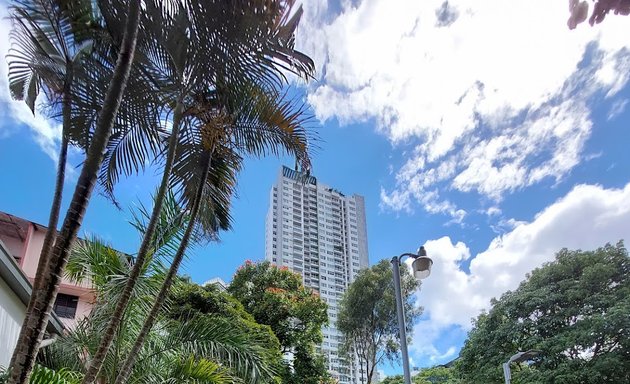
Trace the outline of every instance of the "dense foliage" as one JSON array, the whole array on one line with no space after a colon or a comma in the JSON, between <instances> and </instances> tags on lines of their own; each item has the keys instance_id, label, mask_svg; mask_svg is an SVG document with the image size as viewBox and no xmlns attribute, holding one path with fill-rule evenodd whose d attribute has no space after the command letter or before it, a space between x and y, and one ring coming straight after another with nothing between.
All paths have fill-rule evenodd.
<instances>
[{"instance_id":1,"label":"dense foliage","mask_svg":"<svg viewBox=\"0 0 630 384\"><path fill-rule=\"evenodd\" d=\"M167 306L139 352L128 382L157 383L222 383L247 382L264 384L276 382L280 356L278 342L267 327L255 324L252 317L243 310L239 303L222 296L215 301L224 302L234 310L217 310L190 300L193 304L186 306L181 303L194 295L189 292L204 292L203 288L189 284L183 285L173 295L173 303L180 308ZM90 315L79 322L76 327L57 339L54 343L41 350L38 359L40 366L31 378L31 382L40 382L54 378L83 380L89 360L98 347L100 338L134 263L134 258L113 249L97 238L76 243L67 268L67 276L76 282L91 283L97 297ZM181 220L172 220L182 212L170 194L161 214L156 236L151 244L152 259L143 266L121 325L116 331L112 350L107 355L99 375L99 383L106 384L114 382L131 347L163 282L166 267L161 262L176 248L181 236ZM135 216L133 225L141 234L146 226L148 211L141 209L139 214Z\"/></svg>"},{"instance_id":2,"label":"dense foliage","mask_svg":"<svg viewBox=\"0 0 630 384\"><path fill-rule=\"evenodd\" d=\"M534 270L516 290L505 293L500 299L492 301L492 309L478 317L461 353L457 368L465 382L503 383L502 365L516 352L534 349L542 352L528 364L514 365L512 371L513 383L585 383L629 383L630 379L630 261L627 251L621 242L615 246L607 245L594 251L577 251L561 250L554 261Z\"/></svg>"},{"instance_id":3,"label":"dense foliage","mask_svg":"<svg viewBox=\"0 0 630 384\"><path fill-rule=\"evenodd\" d=\"M184 323L202 318L213 319L221 318L242 332L249 335L259 341L259 345L264 347L269 363L279 369L282 362L282 356L280 352L280 346L277 338L269 326L257 323L252 315L245 311L242 304L228 293L222 291L215 285L202 286L181 280L174 288L169 297L169 308L165 316L178 321Z\"/></svg>"},{"instance_id":4,"label":"dense foliage","mask_svg":"<svg viewBox=\"0 0 630 384\"><path fill-rule=\"evenodd\" d=\"M357 354L366 379L370 382L376 367L381 363L387 360L394 360L398 355L400 341L393 281L392 266L389 260L381 260L378 264L360 271L355 281L351 284L341 300L337 324L338 329L342 332L345 338L343 348L346 355ZM410 336L414 321L422 311L414 305L413 294L419 285L418 281L409 273L405 265L401 265L401 282L406 319L406 329Z\"/></svg>"},{"instance_id":5,"label":"dense foliage","mask_svg":"<svg viewBox=\"0 0 630 384\"><path fill-rule=\"evenodd\" d=\"M412 384L463 384L463 382L456 378L455 368L442 366L435 366L437 367L425 368L412 377ZM394 376L389 376L383 379L379 384L404 384L404 379L402 375L396 375Z\"/></svg>"},{"instance_id":6,"label":"dense foliage","mask_svg":"<svg viewBox=\"0 0 630 384\"><path fill-rule=\"evenodd\" d=\"M247 262L236 273L228 289L229 293L242 303L246 311L252 314L257 323L269 325L278 339L283 353L293 355L282 376L283 383L296 383L316 384L329 379L322 355L316 352L316 348L322 341L322 327L328 323L327 306L317 293L303 286L301 276L286 269L273 266L268 262L256 263Z\"/></svg>"},{"instance_id":7,"label":"dense foliage","mask_svg":"<svg viewBox=\"0 0 630 384\"><path fill-rule=\"evenodd\" d=\"M463 382L456 378L455 374L455 369L451 367L438 366L434 367L423 369L416 375L412 379L413 384L463 384Z\"/></svg>"}]
</instances>

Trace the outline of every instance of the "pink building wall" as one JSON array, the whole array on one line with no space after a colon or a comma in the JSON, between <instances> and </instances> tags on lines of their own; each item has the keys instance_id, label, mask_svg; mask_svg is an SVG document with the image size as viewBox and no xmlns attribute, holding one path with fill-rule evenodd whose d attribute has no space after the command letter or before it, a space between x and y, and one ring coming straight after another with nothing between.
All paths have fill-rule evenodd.
<instances>
[{"instance_id":1,"label":"pink building wall","mask_svg":"<svg viewBox=\"0 0 630 384\"><path fill-rule=\"evenodd\" d=\"M35 223L0 212L0 238L7 248L18 261L18 263L32 284L35 277L39 259L47 228ZM79 321L90 313L96 298L89 282L84 282L80 284L71 281L64 276L60 286L59 293L78 297L76 312L73 319L69 318L59 317L67 328L74 328Z\"/></svg>"}]
</instances>

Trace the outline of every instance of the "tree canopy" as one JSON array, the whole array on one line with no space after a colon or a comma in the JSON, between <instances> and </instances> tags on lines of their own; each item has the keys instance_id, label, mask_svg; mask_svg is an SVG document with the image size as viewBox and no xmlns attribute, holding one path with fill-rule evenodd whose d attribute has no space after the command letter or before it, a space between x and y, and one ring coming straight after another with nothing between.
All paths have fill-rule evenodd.
<instances>
[{"instance_id":1,"label":"tree canopy","mask_svg":"<svg viewBox=\"0 0 630 384\"><path fill-rule=\"evenodd\" d=\"M220 291L218 287L214 285L201 286L181 280L175 286L170 294L168 311L165 316L183 323L201 318L221 318L236 328L260 341L259 345L264 346L266 355L270 363L280 369L281 359L280 346L277 338L269 326L257 323L252 315L246 312L242 304L227 292Z\"/></svg>"},{"instance_id":2,"label":"tree canopy","mask_svg":"<svg viewBox=\"0 0 630 384\"><path fill-rule=\"evenodd\" d=\"M502 365L516 352L534 349L542 352L529 363L513 364L512 377L514 383L630 383L630 269L630 259L623 243L619 242L616 246L607 245L594 251L571 251L564 249L558 252L554 261L534 270L516 290L507 292L498 300L493 300L491 310L477 317L456 366L463 379L468 382L503 383Z\"/></svg>"},{"instance_id":3,"label":"tree canopy","mask_svg":"<svg viewBox=\"0 0 630 384\"><path fill-rule=\"evenodd\" d=\"M416 375L412 379L413 384L457 384L462 383L455 375L455 369L451 367L439 366L423 369Z\"/></svg>"},{"instance_id":4,"label":"tree canopy","mask_svg":"<svg viewBox=\"0 0 630 384\"><path fill-rule=\"evenodd\" d=\"M292 355L292 369L288 366L283 375L283 383L294 383L317 384L329 379L322 355L314 349L321 344L323 338L321 329L328 323L327 306L317 293L303 285L301 276L284 268L277 268L268 262L254 263L248 261L236 273L228 289L229 293L242 303L246 311L251 314L258 323L269 325L278 339L283 353Z\"/></svg>"},{"instance_id":5,"label":"tree canopy","mask_svg":"<svg viewBox=\"0 0 630 384\"><path fill-rule=\"evenodd\" d=\"M436 366L435 367L425 368L421 369L418 373L412 376L412 384L457 384L464 383L456 377L455 367ZM393 376L389 376L383 379L379 384L404 384L404 377L401 375L395 375Z\"/></svg>"},{"instance_id":6,"label":"tree canopy","mask_svg":"<svg viewBox=\"0 0 630 384\"><path fill-rule=\"evenodd\" d=\"M357 354L363 371L368 382L370 382L376 367L380 363L386 360L391 360L398 356L399 346L399 329L398 325L393 281L392 266L388 260L381 260L378 264L360 271L355 281L351 284L341 300L337 326L344 336L344 351L346 355ZM421 310L415 306L412 294L418 288L419 284L408 271L405 265L401 265L401 282L406 319L406 329L410 336L414 321L420 314Z\"/></svg>"}]
</instances>

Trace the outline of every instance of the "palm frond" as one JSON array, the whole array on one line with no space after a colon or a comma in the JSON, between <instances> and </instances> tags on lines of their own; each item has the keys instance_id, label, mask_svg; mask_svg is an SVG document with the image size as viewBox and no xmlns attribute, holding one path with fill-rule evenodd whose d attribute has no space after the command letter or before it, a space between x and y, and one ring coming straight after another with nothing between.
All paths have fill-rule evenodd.
<instances>
[{"instance_id":1,"label":"palm frond","mask_svg":"<svg viewBox=\"0 0 630 384\"><path fill-rule=\"evenodd\" d=\"M197 144L189 142L185 133L178 147L178 155L170 178L170 182L174 191L183 206L191 207L202 172L201 165L207 162L208 157L212 156L211 165L206 184L204 188L202 202L198 216L200 235L210 239L215 239L218 230L226 230L230 228L232 219L229 210L232 198L235 193L237 172L241 169L242 158L237 154L229 150L218 149L212 154L204 150L201 144L201 138L198 139Z\"/></svg>"},{"instance_id":2,"label":"palm frond","mask_svg":"<svg viewBox=\"0 0 630 384\"><path fill-rule=\"evenodd\" d=\"M311 152L317 148L318 139L311 126L314 122L313 116L304 103L288 97L286 93L283 94L251 84L249 86L235 90L235 95L231 98L238 101L232 105L235 117L234 126L231 131L231 145L238 150L252 156L280 155L284 153L294 156L302 163L310 163Z\"/></svg>"},{"instance_id":3,"label":"palm frond","mask_svg":"<svg viewBox=\"0 0 630 384\"><path fill-rule=\"evenodd\" d=\"M160 112L161 106L152 86L140 73L136 64L132 69L127 90L122 100L99 174L98 182L104 196L115 203L114 188L120 177L139 173L154 160L156 154L160 152L165 139L165 130L162 126ZM88 70L90 82L77 82L73 87L73 122L89 127L89 129L79 132L77 136L72 136L72 141L85 150L89 145L92 132L105 97L113 69L107 63L115 57L108 59L90 59L91 66Z\"/></svg>"},{"instance_id":4,"label":"palm frond","mask_svg":"<svg viewBox=\"0 0 630 384\"><path fill-rule=\"evenodd\" d=\"M151 243L150 257L146 258L149 264L161 261L167 261L173 257L179 246L189 219L188 213L178 202L174 194L170 190L166 196L161 210L154 236ZM150 218L151 212L148 208L141 204L132 214L131 225L138 230L139 233L144 233ZM191 240L195 243L198 239L195 238Z\"/></svg>"},{"instance_id":5,"label":"palm frond","mask_svg":"<svg viewBox=\"0 0 630 384\"><path fill-rule=\"evenodd\" d=\"M241 166L244 156L253 156L278 155L284 152L293 155L303 164L310 164L310 152L314 145L308 144L317 141L308 126L312 118L302 105L273 90L260 85L250 84L245 89L223 84L215 91L201 93L191 97L185 113L186 119L180 133L177 155L170 181L176 194L184 206L190 206L200 179L201 165L206 163L208 157L212 155L212 161L199 216L199 231L205 236L211 239L216 238L218 231L229 229L231 220L229 209L231 200L236 190L236 178Z\"/></svg>"},{"instance_id":6,"label":"palm frond","mask_svg":"<svg viewBox=\"0 0 630 384\"><path fill-rule=\"evenodd\" d=\"M71 371L63 368L57 371L55 371L37 364L33 369L29 384L76 384L80 383L82 375L77 372Z\"/></svg>"},{"instance_id":7,"label":"palm frond","mask_svg":"<svg viewBox=\"0 0 630 384\"><path fill-rule=\"evenodd\" d=\"M175 359L172 365L172 370L168 378L162 382L169 383L180 383L184 382L189 383L224 384L243 382L230 374L229 370L214 361L202 358L198 358L191 356L186 359L180 358Z\"/></svg>"},{"instance_id":8,"label":"palm frond","mask_svg":"<svg viewBox=\"0 0 630 384\"><path fill-rule=\"evenodd\" d=\"M35 1L12 6L9 11L13 26L10 36L11 47L7 56L9 64L9 84L12 96L16 99L25 101L34 114L35 101L42 85L47 87L52 98L61 94L65 80L67 51L68 47L73 41L72 34L60 35L59 31L64 30L63 25L66 19L59 15L53 16L56 11L53 3L48 1Z\"/></svg>"},{"instance_id":9,"label":"palm frond","mask_svg":"<svg viewBox=\"0 0 630 384\"><path fill-rule=\"evenodd\" d=\"M165 333L168 337L150 340L146 343L135 369L139 369L145 364L150 363L154 364L155 360L172 353L197 356L219 362L231 371L233 375L240 378L245 382L254 384L268 382L275 376L275 372L269 361L266 350L255 337L244 332L231 324L226 318L198 317L184 323L174 322L159 324L162 328L155 331Z\"/></svg>"},{"instance_id":10,"label":"palm frond","mask_svg":"<svg viewBox=\"0 0 630 384\"><path fill-rule=\"evenodd\" d=\"M130 267L131 262L130 257L114 249L98 238L91 236L84 240L76 242L73 248L65 271L66 275L70 280L78 283L89 282L98 290L103 289L114 275L124 275Z\"/></svg>"}]
</instances>

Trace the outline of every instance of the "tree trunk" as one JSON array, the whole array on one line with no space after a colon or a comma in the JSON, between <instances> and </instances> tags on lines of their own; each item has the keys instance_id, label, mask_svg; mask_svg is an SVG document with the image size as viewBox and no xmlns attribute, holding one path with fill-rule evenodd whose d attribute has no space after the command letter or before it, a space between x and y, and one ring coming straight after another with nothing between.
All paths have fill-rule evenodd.
<instances>
[{"instance_id":1,"label":"tree trunk","mask_svg":"<svg viewBox=\"0 0 630 384\"><path fill-rule=\"evenodd\" d=\"M171 265L156 299L146 319L140 332L135 341L133 346L126 359L123 366L116 379L115 384L125 384L130 376L133 366L147 336L154 324L168 294L172 283L182 261L191 236L195 226L196 220L203 195L203 191L207 180L212 158L212 153L210 153L206 162L203 166L202 172L192 206L187 227Z\"/></svg>"},{"instance_id":2,"label":"tree trunk","mask_svg":"<svg viewBox=\"0 0 630 384\"><path fill-rule=\"evenodd\" d=\"M22 324L22 330L13 355L9 384L24 384L28 383L45 329L59 288L63 271L68 260L70 248L76 237L89 201L112 129L115 118L126 86L134 56L138 32L140 9L140 0L132 0L129 4L128 14L121 49L91 143L68 210L61 229L49 258L47 270L40 281L35 284L40 288L32 293L29 304L32 309Z\"/></svg>"},{"instance_id":3,"label":"tree trunk","mask_svg":"<svg viewBox=\"0 0 630 384\"><path fill-rule=\"evenodd\" d=\"M58 160L54 194L49 215L48 225L45 237L41 249L34 281L33 284L32 292L38 292L45 275L48 261L50 253L54 244L54 240L57 233L57 228L62 199L65 176L65 170L67 162L67 154L69 142L69 132L71 107L70 92L70 86L72 82L72 76L71 67L66 73L66 79L62 104L62 134L61 145ZM26 312L25 318L28 318L33 309L32 306L33 302L29 301ZM24 337L23 335L28 328L22 326L19 338ZM13 366L16 355L15 353L9 366Z\"/></svg>"},{"instance_id":4,"label":"tree trunk","mask_svg":"<svg viewBox=\"0 0 630 384\"><path fill-rule=\"evenodd\" d=\"M82 382L84 384L90 384L95 381L102 366L112 342L116 335L116 332L122 321L123 315L131 297L133 289L136 284L141 272L151 245L169 185L169 179L173 165L178 142L183 110L183 102L179 100L174 112L173 126L170 139L167 157L160 186L154 201L154 205L149 223L144 233L142 242L137 255L135 263L127 280L124 288L104 332L96 353L92 357L87 371Z\"/></svg>"}]
</instances>

